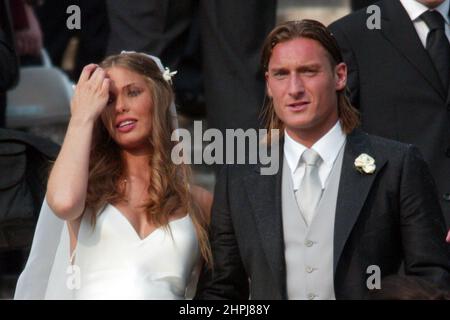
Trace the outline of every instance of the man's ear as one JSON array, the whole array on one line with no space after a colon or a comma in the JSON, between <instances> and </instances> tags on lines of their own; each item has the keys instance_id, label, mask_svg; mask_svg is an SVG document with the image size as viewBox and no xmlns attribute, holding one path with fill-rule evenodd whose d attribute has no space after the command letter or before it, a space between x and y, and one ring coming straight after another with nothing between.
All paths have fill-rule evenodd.
<instances>
[{"instance_id":1,"label":"man's ear","mask_svg":"<svg viewBox=\"0 0 450 320\"><path fill-rule=\"evenodd\" d=\"M342 90L346 87L347 81L347 65L343 62L336 65L335 70L335 79L336 79L335 83L336 91L338 91Z\"/></svg>"}]
</instances>

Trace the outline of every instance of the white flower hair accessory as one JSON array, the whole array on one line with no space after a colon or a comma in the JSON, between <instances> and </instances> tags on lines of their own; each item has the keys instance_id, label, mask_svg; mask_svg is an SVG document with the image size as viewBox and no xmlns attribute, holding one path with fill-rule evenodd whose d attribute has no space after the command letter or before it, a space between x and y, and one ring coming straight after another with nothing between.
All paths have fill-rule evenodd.
<instances>
[{"instance_id":1,"label":"white flower hair accessory","mask_svg":"<svg viewBox=\"0 0 450 320\"><path fill-rule=\"evenodd\" d=\"M177 72L176 70L171 72L169 68L167 67L165 67L165 69L163 73L162 72L163 77L167 82L172 83L172 77L177 74L178 70Z\"/></svg>"},{"instance_id":2,"label":"white flower hair accessory","mask_svg":"<svg viewBox=\"0 0 450 320\"><path fill-rule=\"evenodd\" d=\"M354 165L358 172L365 174L372 174L374 173L376 169L375 160L369 155L365 153L361 153L355 160Z\"/></svg>"},{"instance_id":3,"label":"white flower hair accessory","mask_svg":"<svg viewBox=\"0 0 450 320\"><path fill-rule=\"evenodd\" d=\"M141 54L153 60L157 65L160 70L165 81L170 82L168 83L172 84L172 77L176 75L178 71L170 71L169 67L164 67L161 61L158 57L144 53L140 52L132 51L127 51L123 50L120 54Z\"/></svg>"}]
</instances>

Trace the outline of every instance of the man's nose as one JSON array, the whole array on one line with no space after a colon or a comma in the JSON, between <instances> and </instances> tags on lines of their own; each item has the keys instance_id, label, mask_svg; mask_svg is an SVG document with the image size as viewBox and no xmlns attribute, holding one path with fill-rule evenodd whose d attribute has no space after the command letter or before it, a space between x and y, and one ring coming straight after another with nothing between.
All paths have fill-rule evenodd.
<instances>
[{"instance_id":1,"label":"man's nose","mask_svg":"<svg viewBox=\"0 0 450 320\"><path fill-rule=\"evenodd\" d=\"M304 86L302 78L301 79L300 75L293 73L295 74L291 74L289 81L289 86L288 91L291 96L295 97L303 93L304 91Z\"/></svg>"}]
</instances>

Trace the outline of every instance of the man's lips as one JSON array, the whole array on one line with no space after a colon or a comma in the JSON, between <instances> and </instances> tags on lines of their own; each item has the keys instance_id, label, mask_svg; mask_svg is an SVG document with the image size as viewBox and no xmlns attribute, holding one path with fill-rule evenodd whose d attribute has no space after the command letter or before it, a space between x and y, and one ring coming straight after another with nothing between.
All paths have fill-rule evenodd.
<instances>
[{"instance_id":1,"label":"man's lips","mask_svg":"<svg viewBox=\"0 0 450 320\"><path fill-rule=\"evenodd\" d=\"M291 109L301 109L303 108L311 102L307 101L298 101L300 102L296 102L288 104L287 107Z\"/></svg>"}]
</instances>

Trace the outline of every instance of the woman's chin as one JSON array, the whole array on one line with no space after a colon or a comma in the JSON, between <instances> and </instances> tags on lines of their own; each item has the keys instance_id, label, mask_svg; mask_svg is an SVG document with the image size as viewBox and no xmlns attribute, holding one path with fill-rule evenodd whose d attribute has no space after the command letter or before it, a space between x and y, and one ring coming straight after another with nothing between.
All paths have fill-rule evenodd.
<instances>
[{"instance_id":1,"label":"woman's chin","mask_svg":"<svg viewBox=\"0 0 450 320\"><path fill-rule=\"evenodd\" d=\"M147 153L150 149L150 145L149 144L148 139L117 139L116 142L122 150L135 153L137 152L141 153L143 152Z\"/></svg>"}]
</instances>

